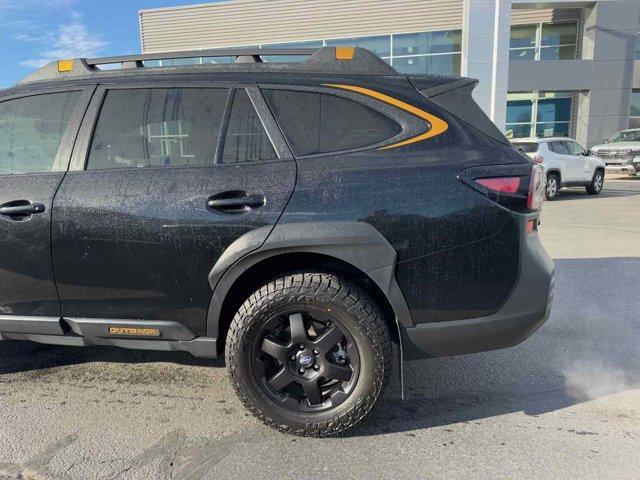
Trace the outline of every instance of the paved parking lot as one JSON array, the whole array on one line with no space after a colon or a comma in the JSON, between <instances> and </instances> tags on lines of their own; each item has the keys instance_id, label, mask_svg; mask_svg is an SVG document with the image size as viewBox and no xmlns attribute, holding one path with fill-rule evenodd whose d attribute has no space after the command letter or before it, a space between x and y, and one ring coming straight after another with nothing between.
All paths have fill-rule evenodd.
<instances>
[{"instance_id":1,"label":"paved parking lot","mask_svg":"<svg viewBox=\"0 0 640 480\"><path fill-rule=\"evenodd\" d=\"M296 438L273 432L250 417L235 398L221 361L204 361L184 355L129 351L112 348L69 348L20 343L0 343L0 478L113 479L284 478L576 478L640 478L640 178L608 179L600 197L588 197L582 188L563 193L557 201L544 204L541 232L545 246L556 260L557 288L551 319L536 335L518 347L502 351L410 363L405 374L409 398L402 404L395 385L374 417L347 437L321 440Z\"/></svg>"}]
</instances>

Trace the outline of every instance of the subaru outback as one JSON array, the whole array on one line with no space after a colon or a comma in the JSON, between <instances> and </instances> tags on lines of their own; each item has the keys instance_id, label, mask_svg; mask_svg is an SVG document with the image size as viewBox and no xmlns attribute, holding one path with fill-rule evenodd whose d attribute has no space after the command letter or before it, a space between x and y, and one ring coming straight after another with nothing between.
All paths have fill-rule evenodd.
<instances>
[{"instance_id":1,"label":"subaru outback","mask_svg":"<svg viewBox=\"0 0 640 480\"><path fill-rule=\"evenodd\" d=\"M359 48L327 47L317 50L198 51L59 61L46 65L0 96L0 340L24 340L68 346L101 345L186 352L203 357L224 356L234 389L246 407L269 426L298 435L327 436L344 432L365 418L381 398L390 376L393 355L406 360L471 353L518 345L548 318L553 288L553 264L538 239L538 218L545 185L543 168L515 149L471 99L475 79L400 74L371 52ZM304 56L304 62L262 61L289 55ZM211 64L190 65L193 57L214 59Z\"/></svg>"}]
</instances>

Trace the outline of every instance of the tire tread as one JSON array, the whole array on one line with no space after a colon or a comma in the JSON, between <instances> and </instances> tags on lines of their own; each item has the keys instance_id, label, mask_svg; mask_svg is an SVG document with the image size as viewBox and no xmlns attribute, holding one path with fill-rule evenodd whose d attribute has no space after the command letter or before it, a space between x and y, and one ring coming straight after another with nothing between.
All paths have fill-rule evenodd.
<instances>
[{"instance_id":1,"label":"tire tread","mask_svg":"<svg viewBox=\"0 0 640 480\"><path fill-rule=\"evenodd\" d=\"M388 328L381 312L369 295L354 284L334 274L319 272L303 272L287 275L269 282L250 295L241 306L232 320L226 340L225 357L232 384L239 398L246 408L263 423L282 432L303 436L312 436L319 437L334 436L352 428L364 419L381 399L389 381L391 366L391 342ZM304 428L292 428L286 425L281 425L269 415L267 409L260 408L248 395L244 384L236 376L238 346L242 346L243 339L254 318L258 317L274 303L282 301L299 302L318 299L335 304L341 304L346 311L355 317L368 338L376 346L374 364L375 385L371 393L355 402L346 412L330 421L315 423L306 423Z\"/></svg>"}]
</instances>

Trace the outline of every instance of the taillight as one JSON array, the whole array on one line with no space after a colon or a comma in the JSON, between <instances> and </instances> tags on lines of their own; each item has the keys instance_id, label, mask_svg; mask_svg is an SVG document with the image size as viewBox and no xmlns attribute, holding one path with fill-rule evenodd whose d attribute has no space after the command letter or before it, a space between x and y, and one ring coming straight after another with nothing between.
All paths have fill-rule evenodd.
<instances>
[{"instance_id":1,"label":"taillight","mask_svg":"<svg viewBox=\"0 0 640 480\"><path fill-rule=\"evenodd\" d=\"M458 174L458 179L481 194L504 207L516 212L527 213L538 210L544 197L545 177L543 166L529 162L524 163L480 166L468 168Z\"/></svg>"},{"instance_id":2,"label":"taillight","mask_svg":"<svg viewBox=\"0 0 640 480\"><path fill-rule=\"evenodd\" d=\"M546 177L544 169L541 165L537 164L533 166L530 179L527 201L527 207L531 210L539 210L545 197Z\"/></svg>"},{"instance_id":3,"label":"taillight","mask_svg":"<svg viewBox=\"0 0 640 480\"><path fill-rule=\"evenodd\" d=\"M498 177L494 178L484 178L476 179L475 182L481 185L486 188L499 193L516 193L520 186L521 177Z\"/></svg>"},{"instance_id":4,"label":"taillight","mask_svg":"<svg viewBox=\"0 0 640 480\"><path fill-rule=\"evenodd\" d=\"M537 164L539 164L543 163L544 159L542 156L538 155L537 155L533 157L532 158L533 162Z\"/></svg>"}]
</instances>

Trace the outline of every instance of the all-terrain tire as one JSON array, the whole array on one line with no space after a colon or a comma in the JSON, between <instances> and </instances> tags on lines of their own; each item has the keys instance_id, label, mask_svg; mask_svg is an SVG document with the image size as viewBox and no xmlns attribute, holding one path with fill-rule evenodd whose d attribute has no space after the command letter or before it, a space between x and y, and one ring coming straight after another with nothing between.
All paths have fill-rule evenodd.
<instances>
[{"instance_id":1,"label":"all-terrain tire","mask_svg":"<svg viewBox=\"0 0 640 480\"><path fill-rule=\"evenodd\" d=\"M318 272L301 272L287 275L269 282L249 296L233 318L227 337L225 354L227 367L233 385L242 403L259 419L267 425L280 431L297 435L322 437L337 435L353 427L364 419L381 399L389 379L391 367L391 345L389 332L383 314L368 294L356 285L334 274ZM273 400L265 391L253 369L252 356L253 346L262 326L277 313L292 308L304 311L305 307L319 309L331 313L349 333L358 349L360 368L356 382L348 397L340 404L327 410L318 412L302 412L284 407Z\"/></svg>"}]
</instances>

